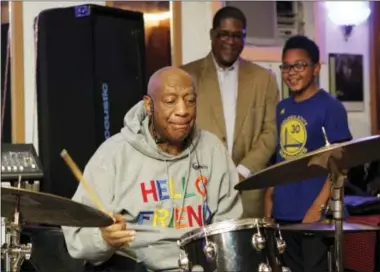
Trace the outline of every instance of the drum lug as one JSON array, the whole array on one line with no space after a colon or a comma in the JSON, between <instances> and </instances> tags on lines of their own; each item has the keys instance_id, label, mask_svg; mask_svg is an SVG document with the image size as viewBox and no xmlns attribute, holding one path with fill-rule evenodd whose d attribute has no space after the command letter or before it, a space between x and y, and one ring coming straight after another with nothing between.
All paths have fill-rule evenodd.
<instances>
[{"instance_id":1,"label":"drum lug","mask_svg":"<svg viewBox=\"0 0 380 272\"><path fill-rule=\"evenodd\" d=\"M178 248L182 249L180 248L182 248L181 243L181 241L179 240L177 240L177 244Z\"/></svg>"},{"instance_id":2,"label":"drum lug","mask_svg":"<svg viewBox=\"0 0 380 272\"><path fill-rule=\"evenodd\" d=\"M183 271L189 271L189 261L186 253L182 252L180 252L179 260L178 261L178 265L182 272Z\"/></svg>"},{"instance_id":3,"label":"drum lug","mask_svg":"<svg viewBox=\"0 0 380 272\"><path fill-rule=\"evenodd\" d=\"M252 240L252 244L254 248L258 251L260 251L264 249L265 247L266 240L264 236L261 234L259 225L257 225L257 233L253 235Z\"/></svg>"},{"instance_id":4,"label":"drum lug","mask_svg":"<svg viewBox=\"0 0 380 272\"><path fill-rule=\"evenodd\" d=\"M286 248L286 243L284 239L282 237L281 231L279 227L279 225L277 225L278 229L278 237L276 237L276 242L279 253L282 254L285 252Z\"/></svg>"},{"instance_id":5,"label":"drum lug","mask_svg":"<svg viewBox=\"0 0 380 272\"><path fill-rule=\"evenodd\" d=\"M215 260L217 253L216 246L215 244L211 242L207 242L207 243L204 248L204 250L203 248L205 254L209 261L210 260Z\"/></svg>"},{"instance_id":6,"label":"drum lug","mask_svg":"<svg viewBox=\"0 0 380 272\"><path fill-rule=\"evenodd\" d=\"M258 268L258 272L271 272L271 269L269 265L264 263L261 263Z\"/></svg>"},{"instance_id":7,"label":"drum lug","mask_svg":"<svg viewBox=\"0 0 380 272\"><path fill-rule=\"evenodd\" d=\"M24 256L25 260L30 260L31 257L32 245L31 243L27 243L26 245L22 245L21 247L21 251L24 252L25 255Z\"/></svg>"}]
</instances>

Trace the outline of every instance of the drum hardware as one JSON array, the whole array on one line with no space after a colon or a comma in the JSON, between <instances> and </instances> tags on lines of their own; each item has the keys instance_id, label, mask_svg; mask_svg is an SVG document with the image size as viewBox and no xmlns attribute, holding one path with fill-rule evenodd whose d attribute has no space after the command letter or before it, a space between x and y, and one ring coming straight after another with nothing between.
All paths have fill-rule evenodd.
<instances>
[{"instance_id":1,"label":"drum hardware","mask_svg":"<svg viewBox=\"0 0 380 272\"><path fill-rule=\"evenodd\" d=\"M271 272L272 270L268 264L262 263L261 263L258 269L258 272ZM290 272L292 271L288 268L284 266L282 268L282 272Z\"/></svg>"},{"instance_id":2,"label":"drum hardware","mask_svg":"<svg viewBox=\"0 0 380 272\"><path fill-rule=\"evenodd\" d=\"M332 246L330 246L328 250L327 256L328 262L328 272L334 272L334 262L333 257L334 247Z\"/></svg>"},{"instance_id":3,"label":"drum hardware","mask_svg":"<svg viewBox=\"0 0 380 272\"><path fill-rule=\"evenodd\" d=\"M204 252L207 258L212 261L215 260L215 259L217 255L217 251L216 244L212 242L207 242L204 248Z\"/></svg>"},{"instance_id":4,"label":"drum hardware","mask_svg":"<svg viewBox=\"0 0 380 272\"><path fill-rule=\"evenodd\" d=\"M189 271L189 261L186 253L181 250L178 263L179 267L182 271Z\"/></svg>"},{"instance_id":5,"label":"drum hardware","mask_svg":"<svg viewBox=\"0 0 380 272\"><path fill-rule=\"evenodd\" d=\"M31 256L32 248L31 242L25 245L20 244L20 234L22 222L22 215L20 212L20 197L18 197L14 208L13 221L7 224L7 220L5 220L5 231L9 236L9 241L2 246L1 251L1 257L5 262L5 271L16 272L20 271L21 266L24 260L29 260ZM17 185L21 186L21 176Z\"/></svg>"},{"instance_id":6,"label":"drum hardware","mask_svg":"<svg viewBox=\"0 0 380 272\"><path fill-rule=\"evenodd\" d=\"M282 237L281 231L279 225L277 225L278 229L278 237L276 237L276 240L277 248L280 254L283 254L285 252L286 248L286 243L284 239Z\"/></svg>"},{"instance_id":7,"label":"drum hardware","mask_svg":"<svg viewBox=\"0 0 380 272\"><path fill-rule=\"evenodd\" d=\"M314 178L329 174L332 185L331 201L332 205L331 208L335 225L334 242L335 272L343 272L343 238L344 194L344 185L347 179L346 175L348 169L372 161L380 159L380 135L373 136L346 142L339 144L329 144L324 147L300 157L290 159L274 165L256 173L233 187L237 190L246 190L261 189Z\"/></svg>"},{"instance_id":8,"label":"drum hardware","mask_svg":"<svg viewBox=\"0 0 380 272\"><path fill-rule=\"evenodd\" d=\"M319 210L321 213L321 217L322 219L327 218L331 218L332 216L332 211L330 207L330 205L321 205L320 210Z\"/></svg>"},{"instance_id":9,"label":"drum hardware","mask_svg":"<svg viewBox=\"0 0 380 272\"><path fill-rule=\"evenodd\" d=\"M356 166L380 159L380 135L376 135L338 144L332 144L312 152L308 153L303 156L289 159L257 172L233 187L240 191L247 190L264 189L270 187L306 180L329 174L329 171L326 165L329 157L335 154L340 153L338 160L341 169L349 169Z\"/></svg>"},{"instance_id":10,"label":"drum hardware","mask_svg":"<svg viewBox=\"0 0 380 272\"><path fill-rule=\"evenodd\" d=\"M264 249L265 247L266 241L265 237L261 234L260 229L260 228L259 224L256 225L257 229L257 233L254 234L252 238L252 244L254 248L258 251L260 251Z\"/></svg>"},{"instance_id":11,"label":"drum hardware","mask_svg":"<svg viewBox=\"0 0 380 272\"><path fill-rule=\"evenodd\" d=\"M23 187L28 187L39 190L39 182L44 176L43 169L33 144L9 144L1 143L1 181L17 188L12 190L19 190ZM3 261L5 270L13 272L19 271L24 260L30 260L32 249L31 243L25 244L20 244L21 229L24 222L23 214L21 212L22 205L21 200L21 196L17 195L12 196L12 203L4 203L3 189L5 192L9 188L2 188L1 208L2 220L2 224L4 224L5 243L1 247L1 257ZM9 222L10 217L12 221Z\"/></svg>"},{"instance_id":12,"label":"drum hardware","mask_svg":"<svg viewBox=\"0 0 380 272\"><path fill-rule=\"evenodd\" d=\"M30 223L66 226L99 227L110 226L113 222L112 218L102 212L85 205L60 197L49 194L12 187L1 187L1 213L4 218L12 218L12 222L6 224L5 229L7 239L7 243L2 245L1 252L1 256L4 261L6 267L5 271L16 272L20 271L21 266L24 260L29 260L33 249L31 244L20 244L20 231L23 223L26 222ZM21 176L19 182L19 188L21 185Z\"/></svg>"},{"instance_id":13,"label":"drum hardware","mask_svg":"<svg viewBox=\"0 0 380 272\"><path fill-rule=\"evenodd\" d=\"M334 248L335 264L336 272L343 272L343 230L344 208L344 185L347 180L347 175L348 170L340 168L337 161L335 157L331 156L328 160L328 164L327 164L330 174L330 179L332 183L332 195L331 200L332 204L333 218L335 221L335 233Z\"/></svg>"},{"instance_id":14,"label":"drum hardware","mask_svg":"<svg viewBox=\"0 0 380 272\"><path fill-rule=\"evenodd\" d=\"M306 223L290 225L281 226L281 230L292 231L296 231L310 233L314 235L320 235L326 237L330 237L334 235L335 229L335 224L334 220L324 220L320 222L310 223ZM380 227L375 226L367 224L343 222L343 233L351 233L371 231L379 231Z\"/></svg>"},{"instance_id":15,"label":"drum hardware","mask_svg":"<svg viewBox=\"0 0 380 272\"><path fill-rule=\"evenodd\" d=\"M258 272L271 272L272 270L268 264L262 263L261 263L258 268Z\"/></svg>"},{"instance_id":16,"label":"drum hardware","mask_svg":"<svg viewBox=\"0 0 380 272\"><path fill-rule=\"evenodd\" d=\"M21 266L24 260L29 260L31 256L32 248L32 243L24 244L20 244L19 240L20 238L20 228L13 223L9 223L11 225L6 227L7 231L10 235L10 244L6 243L2 246L1 251L2 259L4 260L5 266L6 271L16 272L20 271Z\"/></svg>"},{"instance_id":17,"label":"drum hardware","mask_svg":"<svg viewBox=\"0 0 380 272\"><path fill-rule=\"evenodd\" d=\"M270 272L272 271L271 267L268 264L262 263L259 265L258 272ZM282 272L291 272L291 271L288 267L282 266Z\"/></svg>"}]
</instances>

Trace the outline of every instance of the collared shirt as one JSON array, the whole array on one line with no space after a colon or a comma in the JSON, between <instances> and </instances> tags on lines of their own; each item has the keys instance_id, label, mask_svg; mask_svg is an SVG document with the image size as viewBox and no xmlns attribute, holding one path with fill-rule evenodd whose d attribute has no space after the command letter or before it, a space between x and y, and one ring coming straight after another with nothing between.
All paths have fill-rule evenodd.
<instances>
[{"instance_id":1,"label":"collared shirt","mask_svg":"<svg viewBox=\"0 0 380 272\"><path fill-rule=\"evenodd\" d=\"M236 114L236 107L238 91L238 81L239 59L231 66L227 68L222 68L218 65L213 56L214 63L216 68L221 96L226 132L227 150L231 157L232 157L234 138L234 134ZM246 178L251 174L250 170L244 166L238 165L237 169L240 175Z\"/></svg>"},{"instance_id":2,"label":"collared shirt","mask_svg":"<svg viewBox=\"0 0 380 272\"><path fill-rule=\"evenodd\" d=\"M238 71L239 59L231 66L227 68L222 68L218 65L214 58L214 63L216 68L221 96L222 103L225 123L226 133L227 148L230 155L232 156L233 143L234 135L234 130L236 114L237 88L238 90Z\"/></svg>"}]
</instances>

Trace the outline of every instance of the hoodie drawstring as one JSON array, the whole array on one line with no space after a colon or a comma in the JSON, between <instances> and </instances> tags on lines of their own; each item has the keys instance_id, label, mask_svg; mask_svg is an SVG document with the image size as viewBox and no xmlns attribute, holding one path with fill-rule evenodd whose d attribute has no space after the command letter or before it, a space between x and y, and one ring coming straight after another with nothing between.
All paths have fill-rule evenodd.
<instances>
[{"instance_id":1,"label":"hoodie drawstring","mask_svg":"<svg viewBox=\"0 0 380 272\"><path fill-rule=\"evenodd\" d=\"M189 149L187 158L188 162L188 169L183 190L183 192L181 200L182 201L181 204L179 213L176 224L177 223L178 225L180 223L180 219L182 216L185 203L185 197L187 193L188 185L190 176L191 166L191 153ZM171 220L169 221L173 221L173 217L175 216L175 208L177 208L175 204L174 205L173 200L171 200L172 209L171 216L170 215ZM168 162L166 159L164 161L166 170L167 180L171 179L170 178L170 176ZM160 201L160 209L162 206L162 201Z\"/></svg>"},{"instance_id":2,"label":"hoodie drawstring","mask_svg":"<svg viewBox=\"0 0 380 272\"><path fill-rule=\"evenodd\" d=\"M177 224L179 224L179 221L182 216L183 210L185 203L185 197L187 192L188 184L190 176L191 166L191 153L189 149L188 151L188 169L185 183L184 187L184 191L182 197L182 202L180 208L180 212L178 218L178 220ZM203 217L203 214L202 215Z\"/></svg>"}]
</instances>

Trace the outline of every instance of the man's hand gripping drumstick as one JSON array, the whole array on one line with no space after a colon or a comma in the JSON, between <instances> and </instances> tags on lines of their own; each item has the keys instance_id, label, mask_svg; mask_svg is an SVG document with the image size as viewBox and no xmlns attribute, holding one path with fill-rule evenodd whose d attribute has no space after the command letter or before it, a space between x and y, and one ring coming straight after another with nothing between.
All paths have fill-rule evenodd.
<instances>
[{"instance_id":1,"label":"man's hand gripping drumstick","mask_svg":"<svg viewBox=\"0 0 380 272\"><path fill-rule=\"evenodd\" d=\"M123 247L128 247L129 243L135 239L136 232L133 230L128 230L125 220L123 216L118 214L114 214L107 212L104 206L101 202L98 196L95 191L84 179L82 173L79 168L76 164L72 159L66 150L61 151L61 156L66 163L67 164L78 181L84 188L91 200L97 207L100 210L106 214L111 216L114 220L114 224L108 227L100 228L103 238L110 246L117 248Z\"/></svg>"}]
</instances>

